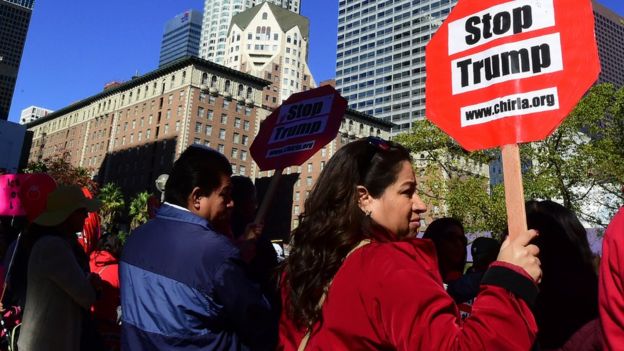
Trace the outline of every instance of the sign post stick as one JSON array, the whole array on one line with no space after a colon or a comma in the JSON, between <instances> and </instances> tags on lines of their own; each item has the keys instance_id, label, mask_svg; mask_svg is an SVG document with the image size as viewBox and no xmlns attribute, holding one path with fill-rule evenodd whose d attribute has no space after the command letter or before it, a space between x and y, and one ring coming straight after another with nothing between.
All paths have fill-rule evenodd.
<instances>
[{"instance_id":1,"label":"sign post stick","mask_svg":"<svg viewBox=\"0 0 624 351\"><path fill-rule=\"evenodd\" d=\"M265 194L261 205L256 215L254 223L259 224L264 223L266 215L269 209L276 194L281 177L283 172L283 168L279 168L275 170L275 171L266 193Z\"/></svg>"},{"instance_id":2,"label":"sign post stick","mask_svg":"<svg viewBox=\"0 0 624 351\"><path fill-rule=\"evenodd\" d=\"M502 146L502 156L503 170L508 226L510 238L514 238L518 236L523 232L527 230L527 226L521 167L519 148L518 144L510 144Z\"/></svg>"}]
</instances>

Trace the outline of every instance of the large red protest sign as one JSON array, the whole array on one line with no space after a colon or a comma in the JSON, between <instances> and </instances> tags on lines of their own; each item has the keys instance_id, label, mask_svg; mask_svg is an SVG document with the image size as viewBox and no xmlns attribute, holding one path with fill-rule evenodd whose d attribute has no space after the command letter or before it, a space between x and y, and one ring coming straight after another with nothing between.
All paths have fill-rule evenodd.
<instances>
[{"instance_id":1,"label":"large red protest sign","mask_svg":"<svg viewBox=\"0 0 624 351\"><path fill-rule=\"evenodd\" d=\"M300 165L308 159L324 146L335 138L346 110L347 102L332 86L323 86L318 88L291 95L285 102L262 122L259 132L250 148L250 153L261 170L279 169L295 165Z\"/></svg>"},{"instance_id":2,"label":"large red protest sign","mask_svg":"<svg viewBox=\"0 0 624 351\"><path fill-rule=\"evenodd\" d=\"M464 0L459 2L429 43L426 52L427 69L426 102L426 116L467 150L485 149L503 145L542 140L554 131L597 78L600 68L595 39L592 7L589 0L566 1L562 0L518 0L512 1L490 0Z\"/></svg>"}]
</instances>

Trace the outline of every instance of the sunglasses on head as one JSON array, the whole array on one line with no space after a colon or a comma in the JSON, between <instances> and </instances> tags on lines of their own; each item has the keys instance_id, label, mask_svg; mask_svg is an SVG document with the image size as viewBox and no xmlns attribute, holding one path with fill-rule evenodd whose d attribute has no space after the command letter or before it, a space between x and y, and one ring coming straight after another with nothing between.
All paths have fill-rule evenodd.
<instances>
[{"instance_id":1,"label":"sunglasses on head","mask_svg":"<svg viewBox=\"0 0 624 351\"><path fill-rule=\"evenodd\" d=\"M371 145L380 150L386 151L390 149L390 147L389 143L385 140L381 138L372 136L368 136L370 137L367 137L367 142Z\"/></svg>"}]
</instances>

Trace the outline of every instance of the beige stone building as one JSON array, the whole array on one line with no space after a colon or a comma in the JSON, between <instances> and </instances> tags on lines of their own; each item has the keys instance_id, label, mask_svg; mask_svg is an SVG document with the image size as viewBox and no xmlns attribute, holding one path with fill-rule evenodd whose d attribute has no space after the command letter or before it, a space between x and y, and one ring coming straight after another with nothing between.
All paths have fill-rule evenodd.
<instances>
[{"instance_id":1,"label":"beige stone building","mask_svg":"<svg viewBox=\"0 0 624 351\"><path fill-rule=\"evenodd\" d=\"M161 173L167 173L173 162L188 145L195 143L207 145L220 151L230 159L235 173L255 177L256 168L250 156L248 149L258 128L259 120L266 117L269 111L261 107L261 91L269 82L201 59L188 57L116 86L52 113L28 125L29 130L34 132L29 160L35 161L67 153L72 164L92 169L94 177L101 183L114 182L120 185L127 195L144 190L154 191L154 181Z\"/></svg>"},{"instance_id":2,"label":"beige stone building","mask_svg":"<svg viewBox=\"0 0 624 351\"><path fill-rule=\"evenodd\" d=\"M305 17L268 2L264 2L233 16L229 30L225 49L225 66L271 81L271 85L264 89L262 100L262 105L268 108L276 108L292 94L314 88L316 84L311 74L307 63L309 36L309 20Z\"/></svg>"},{"instance_id":3,"label":"beige stone building","mask_svg":"<svg viewBox=\"0 0 624 351\"><path fill-rule=\"evenodd\" d=\"M184 149L193 143L207 145L223 153L231 162L234 174L246 175L255 180L268 178L274 172L260 172L249 154L249 148L259 130L260 123L272 112L263 106L263 91L271 82L196 57L188 57L126 82L108 85L104 91L54 112L27 125L33 136L29 158L30 162L65 155L73 165L90 168L94 178L102 184L113 182L121 186L127 196L145 190L156 193L154 181L161 174L168 173L174 161ZM283 197L288 208L284 211L270 213L274 221L281 221L287 228L277 234L283 237L297 222L297 215L302 212L305 198L329 158L343 145L358 138L372 135L388 138L393 125L353 110L348 110L336 138L301 166L288 167L284 172L292 181Z\"/></svg>"}]
</instances>

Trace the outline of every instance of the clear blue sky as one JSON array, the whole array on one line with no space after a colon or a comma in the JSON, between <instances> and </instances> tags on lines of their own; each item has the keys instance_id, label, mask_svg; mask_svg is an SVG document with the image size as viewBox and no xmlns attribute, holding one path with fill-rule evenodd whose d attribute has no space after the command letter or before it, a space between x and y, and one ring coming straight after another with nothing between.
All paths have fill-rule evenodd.
<instances>
[{"instance_id":1,"label":"clear blue sky","mask_svg":"<svg viewBox=\"0 0 624 351\"><path fill-rule=\"evenodd\" d=\"M9 117L10 121L18 121L21 110L31 105L57 109L100 92L105 83L115 80L120 81L128 80L137 70L141 75L157 68L163 28L166 21L187 9L203 10L203 0L109 0L105 1L37 0L35 4ZM334 77L338 0L302 0L302 14L310 18L311 30L309 64L317 82ZM624 0L601 0L603 4L624 17Z\"/></svg>"}]
</instances>

